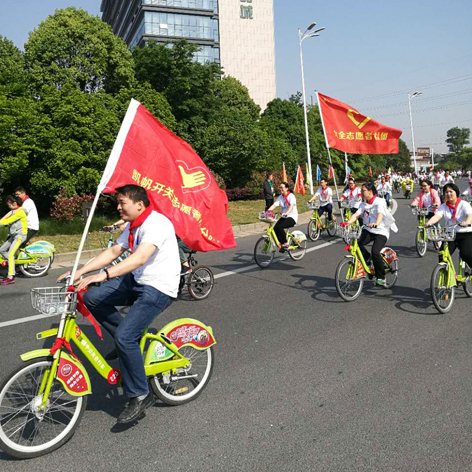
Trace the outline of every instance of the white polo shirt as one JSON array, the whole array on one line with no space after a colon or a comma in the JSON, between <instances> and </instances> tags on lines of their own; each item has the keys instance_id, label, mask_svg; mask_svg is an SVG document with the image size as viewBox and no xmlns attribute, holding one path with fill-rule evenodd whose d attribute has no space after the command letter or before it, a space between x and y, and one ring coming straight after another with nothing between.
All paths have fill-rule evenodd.
<instances>
[{"instance_id":1,"label":"white polo shirt","mask_svg":"<svg viewBox=\"0 0 472 472\"><path fill-rule=\"evenodd\" d=\"M39 219L37 209L35 203L29 198L23 202L22 207L26 214L27 218L27 228L33 230L39 230Z\"/></svg>"},{"instance_id":2,"label":"white polo shirt","mask_svg":"<svg viewBox=\"0 0 472 472\"><path fill-rule=\"evenodd\" d=\"M173 225L169 219L160 213L153 211L144 222L141 226L133 230L134 240L134 251L142 243L149 243L154 245L156 249L146 263L132 272L137 283L144 285L149 285L166 294L173 298L177 298L180 278L180 271L181 267L177 241ZM117 244L129 250L129 223L123 232L117 240Z\"/></svg>"},{"instance_id":3,"label":"white polo shirt","mask_svg":"<svg viewBox=\"0 0 472 472\"><path fill-rule=\"evenodd\" d=\"M323 190L321 187L317 189L315 195L319 197L320 203L321 206L325 206L329 204L333 204L333 202L332 197L333 193L332 189L328 186ZM326 202L322 201L324 200L328 200Z\"/></svg>"},{"instance_id":4,"label":"white polo shirt","mask_svg":"<svg viewBox=\"0 0 472 472\"><path fill-rule=\"evenodd\" d=\"M437 211L435 215L439 215L445 220L445 226L448 227L465 222L467 218L472 213L472 209L471 204L462 199L457 208L456 212L456 216L455 220L451 219L454 213L454 210L448 207L446 203L442 204ZM472 232L472 227L457 227L455 231L459 233L468 232Z\"/></svg>"},{"instance_id":5,"label":"white polo shirt","mask_svg":"<svg viewBox=\"0 0 472 472\"><path fill-rule=\"evenodd\" d=\"M290 193L287 198L288 204L287 203L283 195L280 195L277 199L275 203L275 206L280 206L281 208L282 213L288 211L290 205L293 205L293 209L290 213L286 215L287 218L290 217L294 219L295 223L297 223L298 219L298 211L296 202L296 198L293 193Z\"/></svg>"}]
</instances>

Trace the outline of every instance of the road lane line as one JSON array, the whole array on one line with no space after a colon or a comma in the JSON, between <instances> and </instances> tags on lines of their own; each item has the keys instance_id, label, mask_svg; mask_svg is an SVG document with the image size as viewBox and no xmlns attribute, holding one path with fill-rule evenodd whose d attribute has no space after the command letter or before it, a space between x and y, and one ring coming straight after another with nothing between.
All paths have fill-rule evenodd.
<instances>
[{"instance_id":1,"label":"road lane line","mask_svg":"<svg viewBox=\"0 0 472 472\"><path fill-rule=\"evenodd\" d=\"M51 318L55 316L60 316L58 313L53 315L38 315L27 317L17 319L0 323L0 328L14 325L47 318ZM249 271L255 268L258 268L257 264L254 264L230 271L225 272L215 275L214 278L217 279ZM307 253L314 251L330 246L342 240L338 238L334 240L308 249L307 248ZM282 257L277 259L273 262L283 261L289 259L289 257Z\"/></svg>"}]
</instances>

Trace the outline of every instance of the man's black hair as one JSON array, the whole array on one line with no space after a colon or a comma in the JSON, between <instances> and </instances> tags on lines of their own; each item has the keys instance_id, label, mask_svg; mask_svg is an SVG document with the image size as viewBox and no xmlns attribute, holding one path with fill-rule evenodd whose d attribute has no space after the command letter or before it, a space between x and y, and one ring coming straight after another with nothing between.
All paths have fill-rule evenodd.
<instances>
[{"instance_id":1,"label":"man's black hair","mask_svg":"<svg viewBox=\"0 0 472 472\"><path fill-rule=\"evenodd\" d=\"M15 189L15 193L17 192L21 192L26 194L26 191L24 187L23 186L19 186Z\"/></svg>"},{"instance_id":2,"label":"man's black hair","mask_svg":"<svg viewBox=\"0 0 472 472\"><path fill-rule=\"evenodd\" d=\"M14 195L8 195L5 199L6 203L15 203L19 206L22 206L23 203L21 198L17 197Z\"/></svg>"},{"instance_id":3,"label":"man's black hair","mask_svg":"<svg viewBox=\"0 0 472 472\"><path fill-rule=\"evenodd\" d=\"M142 201L145 207L148 207L150 204L149 198L146 190L142 187L137 185L130 184L115 189L116 192L125 196L130 199L135 203Z\"/></svg>"}]
</instances>

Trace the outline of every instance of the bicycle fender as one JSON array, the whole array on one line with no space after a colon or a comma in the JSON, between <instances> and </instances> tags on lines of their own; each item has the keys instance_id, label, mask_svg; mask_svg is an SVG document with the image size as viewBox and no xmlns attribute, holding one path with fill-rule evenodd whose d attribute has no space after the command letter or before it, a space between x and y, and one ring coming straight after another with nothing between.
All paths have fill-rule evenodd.
<instances>
[{"instance_id":1,"label":"bicycle fender","mask_svg":"<svg viewBox=\"0 0 472 472\"><path fill-rule=\"evenodd\" d=\"M61 356L59 362L57 370L56 377L62 384L65 390L72 396L83 396L92 393L91 384L88 374L83 365L68 354L64 352L61 352Z\"/></svg>"},{"instance_id":2,"label":"bicycle fender","mask_svg":"<svg viewBox=\"0 0 472 472\"><path fill-rule=\"evenodd\" d=\"M181 318L168 324L159 331L159 334L165 336L179 349L185 345L191 345L199 350L204 350L216 344L212 328L197 320L190 318Z\"/></svg>"},{"instance_id":3,"label":"bicycle fender","mask_svg":"<svg viewBox=\"0 0 472 472\"><path fill-rule=\"evenodd\" d=\"M52 357L49 349L39 349L31 351L30 351L23 354L19 357L24 361L28 361L32 359L43 357Z\"/></svg>"}]
</instances>

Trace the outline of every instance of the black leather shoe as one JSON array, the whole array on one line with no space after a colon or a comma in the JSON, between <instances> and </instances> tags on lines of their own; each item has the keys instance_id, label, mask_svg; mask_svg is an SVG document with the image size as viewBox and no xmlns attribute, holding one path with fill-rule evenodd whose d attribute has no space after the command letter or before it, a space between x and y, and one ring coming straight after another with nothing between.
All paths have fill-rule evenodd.
<instances>
[{"instance_id":1,"label":"black leather shoe","mask_svg":"<svg viewBox=\"0 0 472 472\"><path fill-rule=\"evenodd\" d=\"M104 358L107 361L115 360L118 359L118 354L116 349L114 349L108 353Z\"/></svg>"},{"instance_id":2,"label":"black leather shoe","mask_svg":"<svg viewBox=\"0 0 472 472\"><path fill-rule=\"evenodd\" d=\"M132 398L128 403L124 410L117 419L117 423L121 424L125 424L130 423L138 419L146 409L154 404L155 400L153 393L149 392L148 396L142 400L138 400L138 397Z\"/></svg>"}]
</instances>

